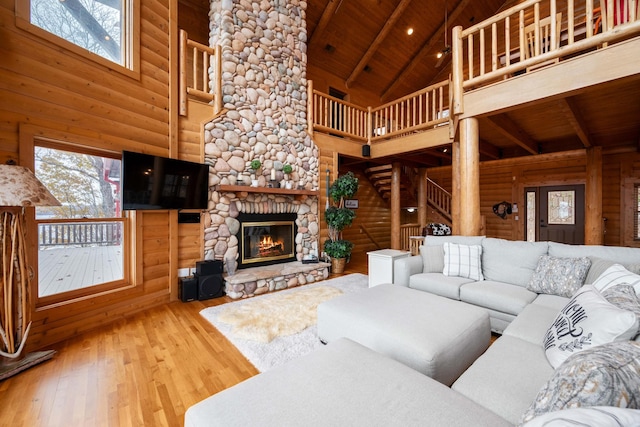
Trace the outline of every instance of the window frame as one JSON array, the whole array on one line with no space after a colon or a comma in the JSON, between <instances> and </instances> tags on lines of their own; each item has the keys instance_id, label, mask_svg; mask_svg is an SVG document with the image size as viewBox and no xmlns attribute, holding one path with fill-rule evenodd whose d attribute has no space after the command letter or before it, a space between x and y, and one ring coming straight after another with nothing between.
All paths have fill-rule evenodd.
<instances>
[{"instance_id":1,"label":"window frame","mask_svg":"<svg viewBox=\"0 0 640 427\"><path fill-rule=\"evenodd\" d=\"M111 70L121 73L138 80L140 79L140 0L123 0L123 13L122 44L124 64L120 64L90 51L40 27L31 23L31 0L15 0L16 26L37 37L77 55L82 59L101 65Z\"/></svg>"},{"instance_id":2,"label":"window frame","mask_svg":"<svg viewBox=\"0 0 640 427\"><path fill-rule=\"evenodd\" d=\"M39 249L37 225L48 220L36 220L35 208L26 208L28 236L34 236L29 239L28 258L32 270L31 287L32 303L37 310L42 310L58 306L98 297L108 294L135 288L137 284L131 266L132 251L135 251L132 223L130 217L124 214L120 217L100 218L93 218L85 220L64 220L62 221L88 222L120 221L122 225L123 275L122 279L42 297L39 295L38 264ZM35 156L34 158L35 147L38 146L120 159L121 152L100 148L86 137L59 131L47 130L30 125L22 124L20 128L20 164L34 170Z\"/></svg>"},{"instance_id":3,"label":"window frame","mask_svg":"<svg viewBox=\"0 0 640 427\"><path fill-rule=\"evenodd\" d=\"M623 246L632 247L640 247L640 238L637 237L638 217L640 214L640 210L638 206L637 196L640 189L640 177L628 177L624 179L620 196L620 211L621 219L620 240Z\"/></svg>"}]
</instances>

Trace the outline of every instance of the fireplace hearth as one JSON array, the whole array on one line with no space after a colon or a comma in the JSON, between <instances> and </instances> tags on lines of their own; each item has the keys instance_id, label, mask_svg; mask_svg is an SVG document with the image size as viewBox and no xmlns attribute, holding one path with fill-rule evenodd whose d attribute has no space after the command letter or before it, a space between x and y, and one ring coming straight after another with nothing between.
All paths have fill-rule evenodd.
<instances>
[{"instance_id":1,"label":"fireplace hearth","mask_svg":"<svg viewBox=\"0 0 640 427\"><path fill-rule=\"evenodd\" d=\"M239 249L238 269L295 261L296 257L295 237L297 232L296 221L297 214L249 214L241 213L238 218L240 226L237 236Z\"/></svg>"}]
</instances>

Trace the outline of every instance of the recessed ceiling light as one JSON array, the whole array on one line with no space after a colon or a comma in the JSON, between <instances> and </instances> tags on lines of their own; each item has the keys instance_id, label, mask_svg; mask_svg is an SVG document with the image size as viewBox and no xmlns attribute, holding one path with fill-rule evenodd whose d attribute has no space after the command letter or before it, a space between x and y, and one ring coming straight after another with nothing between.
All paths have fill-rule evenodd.
<instances>
[{"instance_id":1,"label":"recessed ceiling light","mask_svg":"<svg viewBox=\"0 0 640 427\"><path fill-rule=\"evenodd\" d=\"M414 29L410 27L410 28L407 29L407 33L408 35L412 35L414 31Z\"/></svg>"}]
</instances>

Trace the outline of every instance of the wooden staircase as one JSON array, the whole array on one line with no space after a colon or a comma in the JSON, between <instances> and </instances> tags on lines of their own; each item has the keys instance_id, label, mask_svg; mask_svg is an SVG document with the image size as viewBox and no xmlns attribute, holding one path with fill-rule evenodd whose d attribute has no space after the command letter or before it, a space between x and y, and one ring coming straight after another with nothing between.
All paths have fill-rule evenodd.
<instances>
[{"instance_id":1,"label":"wooden staircase","mask_svg":"<svg viewBox=\"0 0 640 427\"><path fill-rule=\"evenodd\" d=\"M451 214L451 194L432 180L427 178L427 204L431 211L428 217L429 222L444 222L450 225L452 221ZM418 205L418 173L416 168L406 167L402 167L400 184L401 202L401 207L414 207ZM365 170L365 174L378 193L385 201L389 202L391 198L391 187L392 165L387 165L373 166Z\"/></svg>"}]
</instances>

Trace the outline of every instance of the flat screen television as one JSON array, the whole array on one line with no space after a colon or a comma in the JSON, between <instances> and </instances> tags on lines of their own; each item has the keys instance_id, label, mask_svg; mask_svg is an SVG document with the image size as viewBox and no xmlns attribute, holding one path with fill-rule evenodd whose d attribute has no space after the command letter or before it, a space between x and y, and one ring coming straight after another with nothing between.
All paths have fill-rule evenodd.
<instances>
[{"instance_id":1,"label":"flat screen television","mask_svg":"<svg viewBox=\"0 0 640 427\"><path fill-rule=\"evenodd\" d=\"M138 153L123 151L121 164L122 170L122 202L123 210L185 209L206 209L208 200L208 186L209 166L204 164Z\"/></svg>"}]
</instances>

